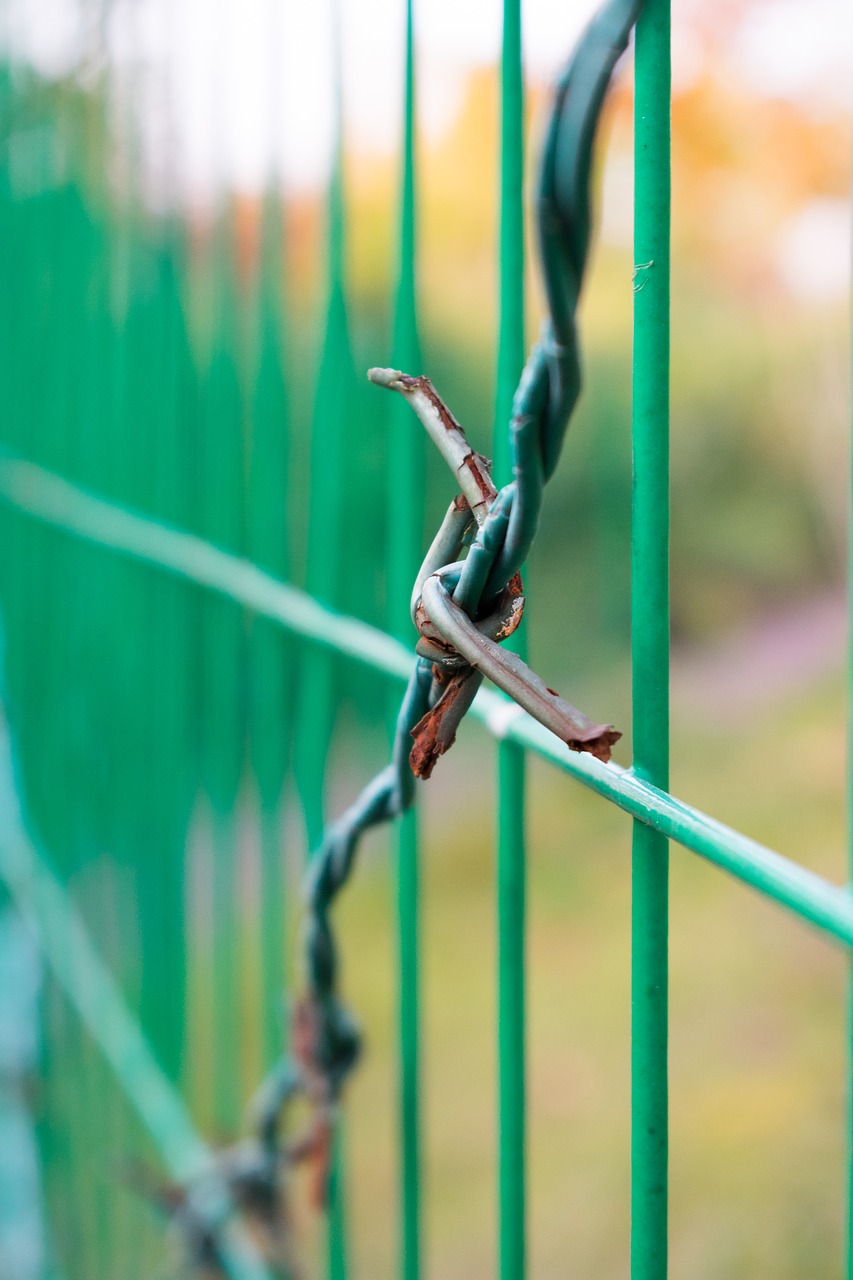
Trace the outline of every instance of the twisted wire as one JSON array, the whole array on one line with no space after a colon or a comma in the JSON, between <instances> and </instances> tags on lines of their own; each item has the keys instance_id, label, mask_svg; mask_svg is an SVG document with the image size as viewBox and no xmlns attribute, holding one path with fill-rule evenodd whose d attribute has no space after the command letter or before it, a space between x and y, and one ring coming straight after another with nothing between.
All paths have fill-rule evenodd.
<instances>
[{"instance_id":1,"label":"twisted wire","mask_svg":"<svg viewBox=\"0 0 853 1280\"><path fill-rule=\"evenodd\" d=\"M638 16L643 0L609 0L587 26L555 86L538 174L535 219L548 316L527 361L514 398L509 427L513 480L498 492L491 481L488 462L470 448L461 427L425 377L414 378L394 370L370 370L371 381L405 395L453 470L463 491L449 509L418 574L412 598L412 616L419 633L418 660L399 710L391 761L326 832L308 870L305 959L314 1030L312 1065L325 1081L328 1102L333 1105L360 1052L357 1024L338 998L338 954L329 916L332 905L352 872L360 837L370 828L398 816L415 801L415 777L427 778L436 761L451 745L485 673L573 749L590 751L606 761L619 734L611 726L596 725L557 695L516 656L499 647L520 623L524 602L520 573L537 531L545 485L557 466L566 429L582 388L576 313L588 256L591 231L590 184L593 140L607 88Z\"/></svg>"}]
</instances>

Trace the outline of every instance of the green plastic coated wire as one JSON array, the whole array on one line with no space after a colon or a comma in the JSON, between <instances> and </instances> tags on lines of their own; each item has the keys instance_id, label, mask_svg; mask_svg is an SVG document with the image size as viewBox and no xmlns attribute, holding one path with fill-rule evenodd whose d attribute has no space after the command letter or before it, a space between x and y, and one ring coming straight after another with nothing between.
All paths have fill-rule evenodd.
<instances>
[{"instance_id":1,"label":"green plastic coated wire","mask_svg":"<svg viewBox=\"0 0 853 1280\"><path fill-rule=\"evenodd\" d=\"M0 670L0 875L20 916L29 929L61 989L78 1014L154 1144L169 1174L187 1188L187 1208L195 1227L215 1250L218 1273L234 1280L269 1280L270 1273L235 1211L234 1200L211 1151L199 1137L177 1091L161 1070L143 1033L94 945L68 894L47 859L32 841L20 800L20 788L11 731L6 716Z\"/></svg>"},{"instance_id":2,"label":"green plastic coated wire","mask_svg":"<svg viewBox=\"0 0 853 1280\"><path fill-rule=\"evenodd\" d=\"M641 9L641 0L613 0L601 8L581 37L557 83L541 160L535 209L540 259L550 314L528 360L515 395L509 429L514 479L498 493L491 480L488 464L469 447L461 428L427 379L387 369L370 370L370 381L405 396L458 478L463 493L453 503L418 576L411 609L420 634L418 664L410 679L398 717L392 761L328 830L312 861L307 886L306 964L309 995L315 1011L314 1065L323 1073L332 1103L359 1054L359 1035L352 1018L337 997L338 959L330 918L332 904L351 874L360 837L367 829L397 817L415 801L415 776L428 777L437 758L450 747L485 673L574 748L607 759L618 734L611 726L595 724L555 695L518 658L498 645L517 627L524 605L519 574L537 531L545 484L557 465L567 425L582 389L576 314L589 248L591 225L589 186L593 141L606 90Z\"/></svg>"}]
</instances>

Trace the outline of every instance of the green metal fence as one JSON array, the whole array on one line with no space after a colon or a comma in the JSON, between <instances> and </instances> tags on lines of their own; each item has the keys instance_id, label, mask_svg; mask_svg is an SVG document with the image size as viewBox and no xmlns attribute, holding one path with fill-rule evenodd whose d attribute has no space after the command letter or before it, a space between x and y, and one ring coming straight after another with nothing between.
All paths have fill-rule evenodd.
<instances>
[{"instance_id":1,"label":"green metal fence","mask_svg":"<svg viewBox=\"0 0 853 1280\"><path fill-rule=\"evenodd\" d=\"M4 762L0 869L11 899L31 925L79 1023L50 1006L48 1053L73 1066L74 1097L61 1070L50 1075L54 1185L45 1187L57 1275L145 1274L157 1255L159 1229L142 1202L104 1209L103 1170L93 1170L87 1149L146 1152L180 1180L204 1163L205 1149L179 1101L184 1090L211 1137L235 1132L247 1097L280 1050L283 1031L274 993L291 985L294 917L282 846L297 789L308 847L316 848L326 819L329 746L345 671L367 673L355 700L391 716L412 665L408 597L423 545L425 449L398 406L387 414L387 476L369 475L367 493L349 486L356 433L376 411L356 377L345 267L346 218L340 126L328 211L327 304L313 405L298 372L307 362L298 314L284 302L280 193L269 192L261 221L260 268L237 276L234 221L227 210L203 238L115 205L62 134L85 138L84 158L99 154L106 117L72 78L48 86L10 59L1 89L8 137L2 173L2 401L8 408L1 465L9 713L19 746L27 831ZM634 290L632 580L633 767L605 764L567 748L500 693L481 691L471 710L496 741L499 1274L506 1280L525 1275L525 770L528 754L541 757L633 819L631 1277L660 1280L667 1268L667 843L675 841L841 943L853 946L851 894L673 797L668 791L669 18L666 0L648 0L635 34L635 263L643 278ZM399 1275L418 1280L424 1253L420 1063L419 822L411 811L396 824ZM501 87L500 312L495 409L495 475L508 475L503 429L524 356L523 105L520 0L505 0ZM397 368L420 368L412 6L408 10L397 290L390 350ZM360 609L377 618L379 589L347 578L352 555L343 515L356 504L367 542L387 523L385 631L352 614ZM338 1136L326 1245L330 1275L348 1274L346 1125ZM236 1276L265 1274L237 1225L227 1265ZM309 440L309 490L283 496ZM247 810L258 839L251 876L244 871Z\"/></svg>"}]
</instances>

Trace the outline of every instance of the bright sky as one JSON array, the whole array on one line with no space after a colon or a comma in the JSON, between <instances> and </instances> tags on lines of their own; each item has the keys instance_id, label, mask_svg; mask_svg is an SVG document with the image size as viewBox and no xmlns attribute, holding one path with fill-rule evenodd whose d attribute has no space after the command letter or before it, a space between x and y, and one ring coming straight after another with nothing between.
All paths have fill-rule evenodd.
<instances>
[{"instance_id":1,"label":"bright sky","mask_svg":"<svg viewBox=\"0 0 853 1280\"><path fill-rule=\"evenodd\" d=\"M166 190L199 204L226 184L258 192L275 170L290 190L321 185L328 173L333 131L332 75L336 38L342 52L347 140L363 151L392 153L398 143L403 71L404 0L5 0L1 17L7 40L45 74L60 74L78 65L85 80L107 59L118 73L113 79L116 113L133 111L143 128L153 193ZM676 88L687 85L701 68L709 29L716 29L716 66L768 96L799 100L814 110L850 108L853 79L853 17L848 0L740 0L734 9L714 8L719 0L673 0L673 77ZM500 50L501 0L415 0L420 129L435 137L453 124L471 68L496 62ZM821 199L803 207L779 233L775 251L778 274L794 294L817 300L842 295L850 275L850 201ZM524 46L528 79L549 80L557 70L594 7L596 0L524 0ZM605 178L603 235L626 244L630 239L630 170L614 156Z\"/></svg>"},{"instance_id":2,"label":"bright sky","mask_svg":"<svg viewBox=\"0 0 853 1280\"><path fill-rule=\"evenodd\" d=\"M334 32L338 31L343 52L345 109L349 140L373 150L391 151L397 142L402 75L403 3L393 0L111 0L6 0L4 14L11 41L45 72L61 72L98 45L98 32L103 29L112 60L132 87L126 99L147 102L144 118L153 153L168 154L172 174L189 192L201 197L226 178L249 190L259 188L273 163L290 185L315 185L327 172L334 116L331 92ZM732 73L749 79L767 94L848 103L853 44L849 0L750 0L728 48ZM454 119L469 68L498 58L501 0L422 0L416 5L421 127L429 134L440 133ZM557 69L595 5L591 0L528 0L524 4L525 57L529 76L546 79ZM676 84L691 80L701 61L699 26L717 0L674 0L674 75Z\"/></svg>"}]
</instances>

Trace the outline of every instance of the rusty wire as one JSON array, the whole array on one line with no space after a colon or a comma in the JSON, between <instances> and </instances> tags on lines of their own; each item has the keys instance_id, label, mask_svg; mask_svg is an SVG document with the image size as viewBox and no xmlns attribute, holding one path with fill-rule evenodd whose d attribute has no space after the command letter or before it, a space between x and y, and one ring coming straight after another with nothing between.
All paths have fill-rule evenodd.
<instances>
[{"instance_id":1,"label":"rusty wire","mask_svg":"<svg viewBox=\"0 0 853 1280\"><path fill-rule=\"evenodd\" d=\"M485 675L574 750L589 752L606 762L619 733L612 726L595 723L557 695L516 655L500 647L519 625L525 604L520 573L536 534L545 485L557 465L567 425L582 388L576 312L588 255L591 227L589 186L593 140L606 90L638 16L642 0L609 0L589 24L556 84L540 163L535 212L539 251L549 315L526 364L514 398L509 428L514 480L498 491L491 479L489 463L469 445L464 432L428 379L389 369L370 369L369 380L406 398L449 465L463 492L453 500L418 573L412 599L412 617L419 634L417 662L398 713L392 760L362 791L354 803L329 827L311 861L306 888L305 952L308 993L298 1009L311 1008L312 1042L308 1049L314 1083L322 1081L322 1106L331 1113L359 1053L359 1030L338 996L338 956L329 914L335 899L349 878L360 838L371 827L390 821L415 802L415 778L428 778L437 760L453 743L457 729Z\"/></svg>"},{"instance_id":2,"label":"rusty wire","mask_svg":"<svg viewBox=\"0 0 853 1280\"><path fill-rule=\"evenodd\" d=\"M214 1150L195 1175L171 1182L139 1162L126 1167L127 1182L164 1217L179 1245L189 1274L202 1280L226 1280L232 1273L225 1232L231 1213L239 1213L241 1228L270 1280L297 1280L302 1273L298 1261L291 1198L292 1176L297 1169L307 1167L311 1176L312 1199L317 1209L325 1206L325 1179L332 1136L332 1114L324 1102L328 1092L303 1051L314 1039L310 1024L314 1006L302 1001L296 1012L293 1056L280 1059L265 1079L250 1104L248 1134L227 1146ZM297 1127L290 1118L292 1107L301 1098L309 1103L308 1120ZM221 1189L227 1198L227 1213L216 1193Z\"/></svg>"}]
</instances>

